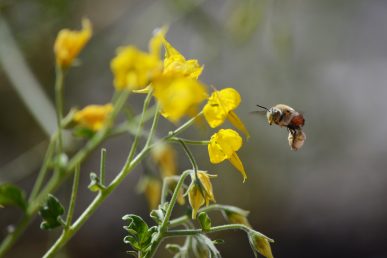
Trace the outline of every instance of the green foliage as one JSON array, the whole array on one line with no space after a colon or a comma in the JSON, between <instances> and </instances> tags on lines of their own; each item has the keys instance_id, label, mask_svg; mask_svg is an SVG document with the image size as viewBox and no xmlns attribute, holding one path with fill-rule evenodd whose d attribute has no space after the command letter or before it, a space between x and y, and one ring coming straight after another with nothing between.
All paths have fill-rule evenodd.
<instances>
[{"instance_id":1,"label":"green foliage","mask_svg":"<svg viewBox=\"0 0 387 258\"><path fill-rule=\"evenodd\" d=\"M65 210L64 209L64 208L57 198L50 194L49 195L46 202L42 207L39 212L39 213L43 220L40 226L41 229L46 230L50 230L58 227L62 225L62 220L61 215L63 215Z\"/></svg>"},{"instance_id":2,"label":"green foliage","mask_svg":"<svg viewBox=\"0 0 387 258\"><path fill-rule=\"evenodd\" d=\"M152 240L152 235L157 231L156 227L149 228L146 222L140 217L136 215L130 214L129 215L125 215L122 219L129 222L128 226L124 226L124 229L127 230L128 234L124 239L124 243L130 244L133 249L142 253L145 253L147 249L150 245Z\"/></svg>"},{"instance_id":3,"label":"green foliage","mask_svg":"<svg viewBox=\"0 0 387 258\"><path fill-rule=\"evenodd\" d=\"M168 204L166 201L164 204L160 204L158 209L154 210L151 211L150 216L156 223L160 225L164 219L166 212L166 211Z\"/></svg>"},{"instance_id":4,"label":"green foliage","mask_svg":"<svg viewBox=\"0 0 387 258\"><path fill-rule=\"evenodd\" d=\"M202 212L198 215L198 218L201 226L204 232L205 231L209 231L211 228L211 220L207 214L208 213Z\"/></svg>"},{"instance_id":5,"label":"green foliage","mask_svg":"<svg viewBox=\"0 0 387 258\"><path fill-rule=\"evenodd\" d=\"M95 132L92 130L88 128L84 127L76 127L73 131L73 135L81 138L90 139L95 135Z\"/></svg>"},{"instance_id":6,"label":"green foliage","mask_svg":"<svg viewBox=\"0 0 387 258\"><path fill-rule=\"evenodd\" d=\"M1 185L0 186L0 205L5 206L11 205L12 206L16 206L20 208L24 211L26 210L27 206L27 202L25 196L25 194L21 189L14 185L10 184L3 184Z\"/></svg>"}]
</instances>

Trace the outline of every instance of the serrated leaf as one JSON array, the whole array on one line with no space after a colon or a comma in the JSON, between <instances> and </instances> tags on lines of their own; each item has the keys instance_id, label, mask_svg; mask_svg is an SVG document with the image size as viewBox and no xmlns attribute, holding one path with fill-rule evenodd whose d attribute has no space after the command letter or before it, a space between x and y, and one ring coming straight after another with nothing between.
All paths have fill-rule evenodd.
<instances>
[{"instance_id":1,"label":"serrated leaf","mask_svg":"<svg viewBox=\"0 0 387 258\"><path fill-rule=\"evenodd\" d=\"M204 232L205 231L209 231L211 228L211 220L207 214L208 213L202 212L198 215L198 218L201 226Z\"/></svg>"},{"instance_id":2,"label":"serrated leaf","mask_svg":"<svg viewBox=\"0 0 387 258\"><path fill-rule=\"evenodd\" d=\"M26 210L27 206L27 200L26 200L24 191L17 187L17 186L10 184L6 183L8 184L4 184L0 185L0 205L2 206L6 206L10 205L19 207L20 208L24 211Z\"/></svg>"},{"instance_id":3,"label":"serrated leaf","mask_svg":"<svg viewBox=\"0 0 387 258\"><path fill-rule=\"evenodd\" d=\"M40 226L41 229L45 230L49 230L53 229L62 225L61 221L61 217L64 213L64 208L57 198L56 199L53 195L49 194L45 204L42 207L39 212L39 213L43 220Z\"/></svg>"},{"instance_id":4,"label":"serrated leaf","mask_svg":"<svg viewBox=\"0 0 387 258\"><path fill-rule=\"evenodd\" d=\"M155 229L154 227L150 228L148 226L146 222L140 217L136 215L132 214L128 215L125 215L122 219L129 222L129 226L124 226L124 229L128 231L128 235L124 237L124 242L131 245L134 250L143 252L149 245L151 241L152 237L153 232L154 233Z\"/></svg>"}]
</instances>

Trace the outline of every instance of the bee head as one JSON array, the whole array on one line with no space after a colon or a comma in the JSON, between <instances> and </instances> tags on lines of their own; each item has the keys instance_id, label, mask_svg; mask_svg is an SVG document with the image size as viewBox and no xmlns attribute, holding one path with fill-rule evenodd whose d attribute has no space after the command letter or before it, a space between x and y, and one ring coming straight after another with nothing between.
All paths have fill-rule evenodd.
<instances>
[{"instance_id":1,"label":"bee head","mask_svg":"<svg viewBox=\"0 0 387 258\"><path fill-rule=\"evenodd\" d=\"M267 114L267 118L270 125L274 124L272 123L278 121L279 121L280 118L282 114L282 111L277 108L273 107L269 109L268 108Z\"/></svg>"}]
</instances>

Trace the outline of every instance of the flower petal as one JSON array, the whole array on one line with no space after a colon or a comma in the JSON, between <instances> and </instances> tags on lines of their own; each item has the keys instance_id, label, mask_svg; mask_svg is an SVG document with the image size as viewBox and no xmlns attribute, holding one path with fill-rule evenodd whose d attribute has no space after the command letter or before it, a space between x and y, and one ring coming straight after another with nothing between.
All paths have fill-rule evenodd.
<instances>
[{"instance_id":1,"label":"flower petal","mask_svg":"<svg viewBox=\"0 0 387 258\"><path fill-rule=\"evenodd\" d=\"M243 164L240 159L238 155L236 153L232 153L234 154L229 158L229 160L234 167L242 174L244 183L247 178L247 175L244 168Z\"/></svg>"},{"instance_id":2,"label":"flower petal","mask_svg":"<svg viewBox=\"0 0 387 258\"><path fill-rule=\"evenodd\" d=\"M235 113L236 112L230 111L227 117L233 126L234 126L245 134L248 139L250 136L249 132L248 131L243 123Z\"/></svg>"}]
</instances>

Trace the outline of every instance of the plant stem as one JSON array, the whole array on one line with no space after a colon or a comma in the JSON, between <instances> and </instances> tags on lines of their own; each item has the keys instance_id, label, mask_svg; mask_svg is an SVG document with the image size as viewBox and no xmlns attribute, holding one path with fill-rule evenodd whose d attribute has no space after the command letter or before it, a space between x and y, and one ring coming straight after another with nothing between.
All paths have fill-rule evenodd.
<instances>
[{"instance_id":1,"label":"plant stem","mask_svg":"<svg viewBox=\"0 0 387 258\"><path fill-rule=\"evenodd\" d=\"M201 141L197 140L193 140L185 139L177 137L172 137L168 140L175 142L179 142L182 141L187 144L196 145L208 145L209 143L209 141L205 140Z\"/></svg>"},{"instance_id":2,"label":"plant stem","mask_svg":"<svg viewBox=\"0 0 387 258\"><path fill-rule=\"evenodd\" d=\"M95 149L104 140L109 136L110 129L110 125L115 119L121 109L128 98L129 92L123 91L120 94L117 100L114 104L114 109L110 116L110 122L100 131L94 135L94 137L87 143L85 147L78 151L68 163L63 173L59 174L54 174L53 176L39 193L35 193L36 197L30 201L25 216L20 223L16 226L15 230L7 235L5 239L1 242L0 249L0 257L2 257L14 244L27 227L36 214L42 204L47 197L48 193L55 191L74 170L77 165L82 163Z\"/></svg>"},{"instance_id":3,"label":"plant stem","mask_svg":"<svg viewBox=\"0 0 387 258\"><path fill-rule=\"evenodd\" d=\"M165 232L165 237L171 237L186 236L200 234L204 234L211 233L228 230L242 230L246 232L253 230L248 227L242 224L227 224L225 225L224 225L212 227L207 231L203 231L202 229L188 229L176 230L172 230Z\"/></svg>"},{"instance_id":4,"label":"plant stem","mask_svg":"<svg viewBox=\"0 0 387 258\"><path fill-rule=\"evenodd\" d=\"M129 153L128 158L126 163L129 164L130 164L130 162L133 158L136 150L142 129L144 121L144 115L142 115L138 126L137 132L135 136L134 140ZM152 91L150 90L147 95L145 100L144 101L142 114L145 114L149 104L152 97Z\"/></svg>"},{"instance_id":5,"label":"plant stem","mask_svg":"<svg viewBox=\"0 0 387 258\"><path fill-rule=\"evenodd\" d=\"M106 166L106 149L104 148L101 149L100 164L100 174L99 176L101 185L104 186L105 182L105 178Z\"/></svg>"},{"instance_id":6,"label":"plant stem","mask_svg":"<svg viewBox=\"0 0 387 258\"><path fill-rule=\"evenodd\" d=\"M63 118L63 92L64 74L63 70L58 63L57 65L56 63L56 71L55 92L55 101L56 107L57 125L58 139L57 152L59 156L63 151L63 144L62 127L61 123Z\"/></svg>"},{"instance_id":7,"label":"plant stem","mask_svg":"<svg viewBox=\"0 0 387 258\"><path fill-rule=\"evenodd\" d=\"M159 104L156 104L156 108L153 121L152 124L149 134L149 135L145 144L145 147L148 147L150 144L154 135L155 135L155 131L157 127L159 118Z\"/></svg>"},{"instance_id":8,"label":"plant stem","mask_svg":"<svg viewBox=\"0 0 387 258\"><path fill-rule=\"evenodd\" d=\"M78 165L75 169L74 178L71 195L68 211L68 212L65 225L66 225L65 230L71 225L73 215L75 207L76 198L79 184L80 170L80 166Z\"/></svg>"},{"instance_id":9,"label":"plant stem","mask_svg":"<svg viewBox=\"0 0 387 258\"><path fill-rule=\"evenodd\" d=\"M159 228L159 231L155 240L152 241L152 244L149 251L145 254L144 258L149 258L153 257L153 256L157 250L159 245L164 237L164 236L167 231L168 226L170 217L171 217L172 211L176 203L176 202L180 189L182 186L186 177L193 171L191 170L187 170L182 173L178 182L174 190L174 192L168 205L166 211L164 218Z\"/></svg>"},{"instance_id":10,"label":"plant stem","mask_svg":"<svg viewBox=\"0 0 387 258\"><path fill-rule=\"evenodd\" d=\"M39 191L46 176L51 159L53 155L58 134L55 133L51 138L48 146L46 152L43 162L43 164L40 170L36 180L30 194L29 201L30 202L33 200Z\"/></svg>"},{"instance_id":11,"label":"plant stem","mask_svg":"<svg viewBox=\"0 0 387 258\"><path fill-rule=\"evenodd\" d=\"M150 151L151 146L145 146L139 154L134 158L134 154L138 143L138 139L144 124L144 115L150 102L152 95L150 91L147 96L144 102L142 115L139 123L138 130L138 135L136 135L126 161L121 170L118 174L109 185L103 190L98 193L98 194L80 216L68 230L63 232L63 233L60 237L54 244L46 253L43 257L52 257L62 246L68 242L71 238L90 217L95 211L103 202L110 194L123 180L133 169L146 155ZM148 137L152 137L151 133ZM155 118L154 121L158 121ZM152 129L151 132L155 132ZM154 127L155 125L151 126Z\"/></svg>"}]
</instances>

